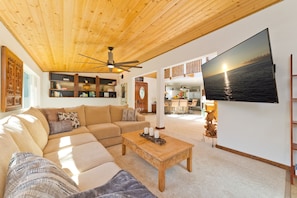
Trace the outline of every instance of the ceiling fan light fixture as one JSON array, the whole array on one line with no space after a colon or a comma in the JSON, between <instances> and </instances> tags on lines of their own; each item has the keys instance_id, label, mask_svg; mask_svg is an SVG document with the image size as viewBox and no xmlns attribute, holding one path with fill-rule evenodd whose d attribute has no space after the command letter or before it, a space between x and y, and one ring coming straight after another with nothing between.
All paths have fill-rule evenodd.
<instances>
[{"instance_id":1,"label":"ceiling fan light fixture","mask_svg":"<svg viewBox=\"0 0 297 198\"><path fill-rule=\"evenodd\" d=\"M113 67L114 69L114 65L110 64L108 64L107 67L112 69Z\"/></svg>"}]
</instances>

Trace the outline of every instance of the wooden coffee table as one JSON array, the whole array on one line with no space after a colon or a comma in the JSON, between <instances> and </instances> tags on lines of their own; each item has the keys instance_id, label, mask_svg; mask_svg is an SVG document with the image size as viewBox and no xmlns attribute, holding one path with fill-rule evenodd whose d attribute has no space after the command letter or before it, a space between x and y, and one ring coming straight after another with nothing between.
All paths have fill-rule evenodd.
<instances>
[{"instance_id":1,"label":"wooden coffee table","mask_svg":"<svg viewBox=\"0 0 297 198\"><path fill-rule=\"evenodd\" d=\"M192 170L192 149L193 145L189 143L185 142L163 134L160 134L160 137L166 140L166 144L160 145L156 144L139 135L144 131L139 131L131 132L122 134L122 155L126 155L126 147L130 148L130 149L136 153L142 158L158 169L158 182L159 190L163 192L165 188L165 173L166 169L186 159L187 161L187 169L190 173Z\"/></svg>"}]
</instances>

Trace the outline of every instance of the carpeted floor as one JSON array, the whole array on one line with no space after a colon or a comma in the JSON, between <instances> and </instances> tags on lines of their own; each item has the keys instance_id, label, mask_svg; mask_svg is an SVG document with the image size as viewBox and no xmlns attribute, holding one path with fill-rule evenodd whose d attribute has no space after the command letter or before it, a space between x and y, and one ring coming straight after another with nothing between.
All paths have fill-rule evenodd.
<instances>
[{"instance_id":1,"label":"carpeted floor","mask_svg":"<svg viewBox=\"0 0 297 198\"><path fill-rule=\"evenodd\" d=\"M189 142L194 144L193 153L193 170L190 174L186 169L185 161L166 170L166 184L164 192L159 192L158 187L158 171L153 167L130 150L128 148L125 156L121 156L121 144L107 148L115 158L115 160L120 167L128 171L152 191L157 197L168 197L172 198L176 197L227 198L249 198L253 197L262 198L281 198L285 197L286 185L286 171L280 168L261 162L247 158L218 149L211 146L211 139L207 139L203 142L204 120L199 114L192 115L167 115L165 119L165 130L161 130L160 132ZM149 113L145 118L150 121L152 126L155 126L155 115Z\"/></svg>"}]
</instances>

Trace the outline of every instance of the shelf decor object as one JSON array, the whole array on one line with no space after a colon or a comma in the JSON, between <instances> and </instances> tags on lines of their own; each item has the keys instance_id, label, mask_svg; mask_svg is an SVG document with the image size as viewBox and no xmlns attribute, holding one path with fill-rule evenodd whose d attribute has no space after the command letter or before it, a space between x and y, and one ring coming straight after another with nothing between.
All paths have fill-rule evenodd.
<instances>
[{"instance_id":1,"label":"shelf decor object","mask_svg":"<svg viewBox=\"0 0 297 198\"><path fill-rule=\"evenodd\" d=\"M83 84L83 88L85 91L89 91L90 89L90 85L86 79L84 86Z\"/></svg>"},{"instance_id":2,"label":"shelf decor object","mask_svg":"<svg viewBox=\"0 0 297 198\"><path fill-rule=\"evenodd\" d=\"M1 66L2 64L1 73L1 111L4 112L16 110L21 109L22 107L23 74L23 63L21 59L20 59L12 52L5 46L2 46L1 51Z\"/></svg>"}]
</instances>

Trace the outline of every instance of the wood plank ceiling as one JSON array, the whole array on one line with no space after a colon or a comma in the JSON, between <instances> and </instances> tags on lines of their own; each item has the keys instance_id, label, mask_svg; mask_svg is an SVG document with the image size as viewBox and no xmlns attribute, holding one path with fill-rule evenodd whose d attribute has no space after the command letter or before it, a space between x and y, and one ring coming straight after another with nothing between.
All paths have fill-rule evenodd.
<instances>
[{"instance_id":1,"label":"wood plank ceiling","mask_svg":"<svg viewBox=\"0 0 297 198\"><path fill-rule=\"evenodd\" d=\"M127 1L119 0L21 0L0 0L0 19L31 56L44 72L52 71L71 72L109 72L107 67L95 68L94 60L78 55L80 53L103 61L107 61L108 46L113 46L114 60L118 62L137 60L141 63L229 24L233 22L281 1L281 0L178 0L131 0ZM112 72L121 73L122 71L114 68Z\"/></svg>"}]
</instances>

